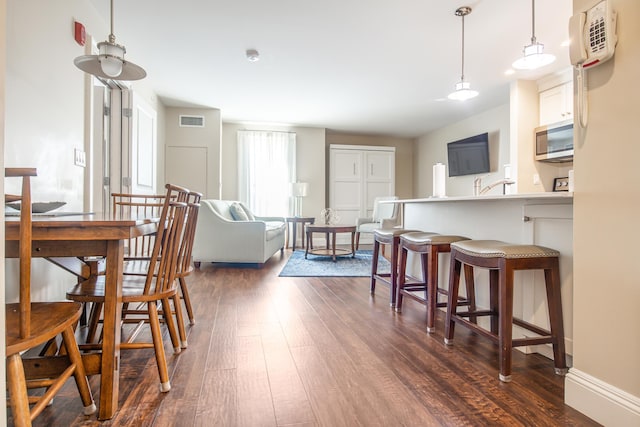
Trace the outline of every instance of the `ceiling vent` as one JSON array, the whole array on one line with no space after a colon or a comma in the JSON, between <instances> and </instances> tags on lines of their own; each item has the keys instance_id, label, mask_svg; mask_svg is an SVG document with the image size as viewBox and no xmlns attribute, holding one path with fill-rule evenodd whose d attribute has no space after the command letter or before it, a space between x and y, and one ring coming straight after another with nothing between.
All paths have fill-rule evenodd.
<instances>
[{"instance_id":1,"label":"ceiling vent","mask_svg":"<svg viewBox=\"0 0 640 427\"><path fill-rule=\"evenodd\" d=\"M179 115L179 127L204 127L205 120L204 116Z\"/></svg>"}]
</instances>

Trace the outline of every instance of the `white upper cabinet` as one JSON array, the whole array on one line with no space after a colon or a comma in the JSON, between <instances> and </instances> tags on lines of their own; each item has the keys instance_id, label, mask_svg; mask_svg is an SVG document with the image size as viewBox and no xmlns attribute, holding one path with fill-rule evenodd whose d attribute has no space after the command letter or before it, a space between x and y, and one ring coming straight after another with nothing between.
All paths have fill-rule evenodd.
<instances>
[{"instance_id":1,"label":"white upper cabinet","mask_svg":"<svg viewBox=\"0 0 640 427\"><path fill-rule=\"evenodd\" d=\"M539 95L539 121L540 126L562 121L573 119L573 82L569 81L562 84L540 92Z\"/></svg>"},{"instance_id":2,"label":"white upper cabinet","mask_svg":"<svg viewBox=\"0 0 640 427\"><path fill-rule=\"evenodd\" d=\"M546 76L540 79L537 83L539 94L539 126L541 126L573 119L574 101L573 85L574 73L574 69L570 67L560 71Z\"/></svg>"}]
</instances>

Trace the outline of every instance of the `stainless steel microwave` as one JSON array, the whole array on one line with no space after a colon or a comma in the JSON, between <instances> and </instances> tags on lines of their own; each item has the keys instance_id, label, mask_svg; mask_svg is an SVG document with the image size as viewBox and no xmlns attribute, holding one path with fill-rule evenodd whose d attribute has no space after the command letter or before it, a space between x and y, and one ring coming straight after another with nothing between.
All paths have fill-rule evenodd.
<instances>
[{"instance_id":1,"label":"stainless steel microwave","mask_svg":"<svg viewBox=\"0 0 640 427\"><path fill-rule=\"evenodd\" d=\"M574 148L573 141L573 120L569 120L539 127L535 129L535 160L550 162L568 162L573 161Z\"/></svg>"}]
</instances>

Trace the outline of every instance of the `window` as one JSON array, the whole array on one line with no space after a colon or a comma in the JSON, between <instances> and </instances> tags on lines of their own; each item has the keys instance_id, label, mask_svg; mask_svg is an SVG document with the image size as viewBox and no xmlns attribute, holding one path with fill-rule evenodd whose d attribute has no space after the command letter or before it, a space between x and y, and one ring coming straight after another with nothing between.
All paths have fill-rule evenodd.
<instances>
[{"instance_id":1,"label":"window","mask_svg":"<svg viewBox=\"0 0 640 427\"><path fill-rule=\"evenodd\" d=\"M296 134L289 132L263 131L248 131L238 131L238 193L240 201L244 202L256 215L267 216L287 216L291 210L290 183L295 182L296 178L295 162L296 158Z\"/></svg>"}]
</instances>

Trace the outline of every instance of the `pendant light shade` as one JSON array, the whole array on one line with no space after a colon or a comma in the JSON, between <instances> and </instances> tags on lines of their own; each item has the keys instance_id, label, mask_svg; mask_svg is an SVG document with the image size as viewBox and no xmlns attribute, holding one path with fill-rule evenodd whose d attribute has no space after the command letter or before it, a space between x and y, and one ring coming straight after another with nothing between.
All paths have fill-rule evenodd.
<instances>
[{"instance_id":1,"label":"pendant light shade","mask_svg":"<svg viewBox=\"0 0 640 427\"><path fill-rule=\"evenodd\" d=\"M538 43L535 34L535 0L532 0L532 31L531 44L525 46L523 50L523 57L520 58L513 62L512 66L514 69L525 70L531 70L543 67L555 61L555 56L553 55L544 53L544 44Z\"/></svg>"},{"instance_id":2,"label":"pendant light shade","mask_svg":"<svg viewBox=\"0 0 640 427\"><path fill-rule=\"evenodd\" d=\"M111 25L111 32L107 40L97 44L99 51L98 55L86 55L75 58L74 63L81 70L100 78L125 81L138 80L146 77L146 72L143 68L124 59L124 55L126 51L125 47L117 44L113 29L113 0L110 3Z\"/></svg>"},{"instance_id":3,"label":"pendant light shade","mask_svg":"<svg viewBox=\"0 0 640 427\"><path fill-rule=\"evenodd\" d=\"M461 60L461 80L455 85L455 91L449 94L448 98L452 100L464 101L476 97L478 92L470 88L470 83L464 80L464 17L471 13L472 9L468 6L464 6L459 8L455 11L455 15L462 17L462 46L461 53L462 51Z\"/></svg>"}]
</instances>

